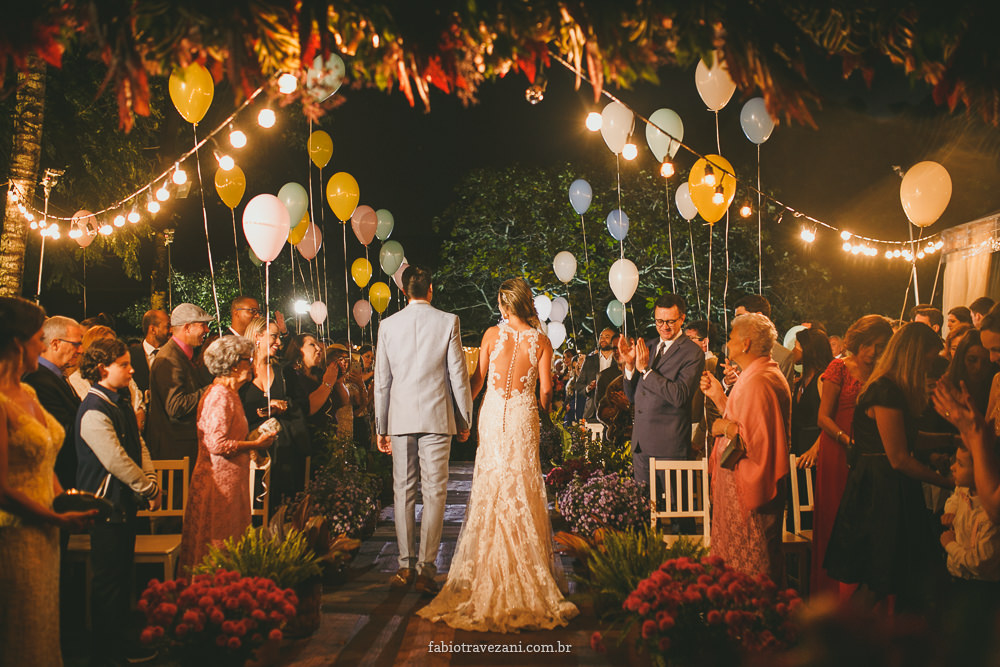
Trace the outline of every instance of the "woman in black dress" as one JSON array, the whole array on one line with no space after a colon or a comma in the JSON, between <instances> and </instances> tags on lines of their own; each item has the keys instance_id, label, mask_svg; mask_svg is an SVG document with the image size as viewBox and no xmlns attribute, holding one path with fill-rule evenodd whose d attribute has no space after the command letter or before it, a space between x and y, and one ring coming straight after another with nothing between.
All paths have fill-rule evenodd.
<instances>
[{"instance_id":1,"label":"woman in black dress","mask_svg":"<svg viewBox=\"0 0 1000 667\"><path fill-rule=\"evenodd\" d=\"M896 609L917 609L928 601L928 595L943 567L937 556L937 539L923 496L921 481L951 489L953 483L913 457L914 448L937 448L952 441L952 435L917 434L916 418L928 404L927 374L943 346L940 338L924 323L908 323L894 333L858 399L853 422L853 444L847 455L851 469L831 534L824 565L830 576L843 582L860 584L855 595L873 605L889 595L896 595Z\"/></svg>"},{"instance_id":2,"label":"woman in black dress","mask_svg":"<svg viewBox=\"0 0 1000 667\"><path fill-rule=\"evenodd\" d=\"M829 341L825 333L816 329L801 329L796 335L796 344L792 354L796 364L801 364L802 370L798 380L793 388L792 397L791 432L792 436L791 449L792 453L801 456L817 443L821 432L818 422L818 415L820 404L820 378L833 358Z\"/></svg>"}]
</instances>

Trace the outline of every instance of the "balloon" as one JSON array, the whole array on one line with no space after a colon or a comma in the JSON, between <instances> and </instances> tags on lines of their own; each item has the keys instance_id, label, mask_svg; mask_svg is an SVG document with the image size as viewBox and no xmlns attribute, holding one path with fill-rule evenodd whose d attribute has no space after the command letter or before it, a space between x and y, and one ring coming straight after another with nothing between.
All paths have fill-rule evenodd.
<instances>
[{"instance_id":1,"label":"balloon","mask_svg":"<svg viewBox=\"0 0 1000 667\"><path fill-rule=\"evenodd\" d=\"M360 299L354 303L352 310L353 316L358 326L364 328L370 321L373 310L371 305L366 299Z\"/></svg>"},{"instance_id":2,"label":"balloon","mask_svg":"<svg viewBox=\"0 0 1000 667\"><path fill-rule=\"evenodd\" d=\"M286 241L290 227L287 209L276 196L269 194L260 194L251 199L245 207L243 215L243 229L248 243L258 258L265 262L271 262L278 256Z\"/></svg>"},{"instance_id":3,"label":"balloon","mask_svg":"<svg viewBox=\"0 0 1000 667\"><path fill-rule=\"evenodd\" d=\"M259 267L263 263L261 259L254 253L253 249L248 249L248 253L251 261L254 265Z\"/></svg>"},{"instance_id":4,"label":"balloon","mask_svg":"<svg viewBox=\"0 0 1000 667\"><path fill-rule=\"evenodd\" d=\"M316 56L311 67L306 71L305 90L318 102L322 102L337 92L341 85L346 72L345 64L342 58L335 53L331 53L324 62L322 55Z\"/></svg>"},{"instance_id":5,"label":"balloon","mask_svg":"<svg viewBox=\"0 0 1000 667\"><path fill-rule=\"evenodd\" d=\"M184 68L175 68L169 77L168 88L170 97L181 116L190 123L197 124L204 117L212 102L214 94L214 83L211 75L205 67L198 63L193 63Z\"/></svg>"},{"instance_id":6,"label":"balloon","mask_svg":"<svg viewBox=\"0 0 1000 667\"><path fill-rule=\"evenodd\" d=\"M372 265L366 258L358 258L352 263L351 270L351 274L354 281L360 288L364 288L369 283L372 273Z\"/></svg>"},{"instance_id":7,"label":"balloon","mask_svg":"<svg viewBox=\"0 0 1000 667\"><path fill-rule=\"evenodd\" d=\"M634 118L633 112L620 102L615 101L607 105L602 112L601 134L609 149L616 154L620 154L628 138L632 131Z\"/></svg>"},{"instance_id":8,"label":"balloon","mask_svg":"<svg viewBox=\"0 0 1000 667\"><path fill-rule=\"evenodd\" d=\"M759 145L768 140L775 126L773 118L769 115L763 97L756 97L747 101L742 108L740 116L740 123L744 133L751 142Z\"/></svg>"},{"instance_id":9,"label":"balloon","mask_svg":"<svg viewBox=\"0 0 1000 667\"><path fill-rule=\"evenodd\" d=\"M789 350L793 350L796 342L796 336L798 332L806 329L807 327L800 325L795 325L789 329L783 339L782 345Z\"/></svg>"},{"instance_id":10,"label":"balloon","mask_svg":"<svg viewBox=\"0 0 1000 667\"><path fill-rule=\"evenodd\" d=\"M679 148L684 135L684 128L680 116L675 112L669 109L661 108L652 113L646 126L646 139L650 149L658 161L662 162L667 155L673 157Z\"/></svg>"},{"instance_id":11,"label":"balloon","mask_svg":"<svg viewBox=\"0 0 1000 667\"><path fill-rule=\"evenodd\" d=\"M949 173L941 164L931 161L923 161L914 165L908 170L903 178L900 189L900 198L905 214L911 223L919 227L927 227L934 223L941 215L949 203L952 191L952 183Z\"/></svg>"},{"instance_id":12,"label":"balloon","mask_svg":"<svg viewBox=\"0 0 1000 667\"><path fill-rule=\"evenodd\" d=\"M246 186L244 171L237 165L228 171L220 168L215 172L215 187L220 198L229 208L233 209L238 206L245 192Z\"/></svg>"},{"instance_id":13,"label":"balloon","mask_svg":"<svg viewBox=\"0 0 1000 667\"><path fill-rule=\"evenodd\" d=\"M713 56L713 64L710 69L704 60L699 61L695 75L696 86L699 94L709 110L718 111L725 107L734 94L736 87L724 63L720 61L718 51Z\"/></svg>"},{"instance_id":14,"label":"balloon","mask_svg":"<svg viewBox=\"0 0 1000 667\"><path fill-rule=\"evenodd\" d=\"M292 227L289 231L288 238L288 242L293 245L298 245L302 240L310 224L308 212L306 212L295 226Z\"/></svg>"},{"instance_id":15,"label":"balloon","mask_svg":"<svg viewBox=\"0 0 1000 667\"><path fill-rule=\"evenodd\" d=\"M97 234L97 227L96 218L93 213L87 210L81 209L74 214L71 220L71 228L76 227L83 233L75 239L79 246L86 249L93 241Z\"/></svg>"},{"instance_id":16,"label":"balloon","mask_svg":"<svg viewBox=\"0 0 1000 667\"><path fill-rule=\"evenodd\" d=\"M386 310L390 300L390 291L388 285L383 282L377 282L372 284L369 290L369 301L374 309L380 314Z\"/></svg>"},{"instance_id":17,"label":"balloon","mask_svg":"<svg viewBox=\"0 0 1000 667\"><path fill-rule=\"evenodd\" d=\"M400 265L396 272L393 275L393 279L398 288L402 291L404 291L404 285L403 287L402 277L404 272L409 265L404 257L404 261Z\"/></svg>"},{"instance_id":18,"label":"balloon","mask_svg":"<svg viewBox=\"0 0 1000 667\"><path fill-rule=\"evenodd\" d=\"M612 237L616 240L621 241L627 236L629 228L629 219L626 213L620 209L616 208L611 211L606 219L608 230Z\"/></svg>"},{"instance_id":19,"label":"balloon","mask_svg":"<svg viewBox=\"0 0 1000 667\"><path fill-rule=\"evenodd\" d=\"M308 194L303 186L294 182L289 182L282 186L278 193L278 197L286 207L289 213L289 219L297 221L302 219L303 214L307 211L309 201Z\"/></svg>"},{"instance_id":20,"label":"balloon","mask_svg":"<svg viewBox=\"0 0 1000 667\"><path fill-rule=\"evenodd\" d=\"M569 191L569 196L570 202L577 214L582 215L588 210L592 199L592 189L589 183L583 179L577 179L571 185Z\"/></svg>"},{"instance_id":21,"label":"balloon","mask_svg":"<svg viewBox=\"0 0 1000 667\"><path fill-rule=\"evenodd\" d=\"M376 236L379 240L384 241L390 236L394 228L394 216L386 209L380 209L376 211L377 221Z\"/></svg>"},{"instance_id":22,"label":"balloon","mask_svg":"<svg viewBox=\"0 0 1000 667\"><path fill-rule=\"evenodd\" d=\"M329 162L332 156L333 148L332 139L328 133L321 130L317 130L312 133L309 138L307 144L307 148L312 162L320 169L324 168Z\"/></svg>"},{"instance_id":23,"label":"balloon","mask_svg":"<svg viewBox=\"0 0 1000 667\"><path fill-rule=\"evenodd\" d=\"M551 301L548 296L541 294L534 297L534 306L540 320L545 321L549 319L551 308Z\"/></svg>"},{"instance_id":24,"label":"balloon","mask_svg":"<svg viewBox=\"0 0 1000 667\"><path fill-rule=\"evenodd\" d=\"M554 271L557 277L561 282L566 283L572 280L575 275L577 267L577 262L573 253L566 251L561 251L554 257L553 264Z\"/></svg>"},{"instance_id":25,"label":"balloon","mask_svg":"<svg viewBox=\"0 0 1000 667\"><path fill-rule=\"evenodd\" d=\"M691 198L688 182L683 182L677 189L675 195L675 200L677 208L681 216L686 220L690 221L699 213Z\"/></svg>"},{"instance_id":26,"label":"balloon","mask_svg":"<svg viewBox=\"0 0 1000 667\"><path fill-rule=\"evenodd\" d=\"M329 179L326 192L327 200L336 217L345 225L357 206L359 198L359 189L357 181L349 174L345 172L337 172Z\"/></svg>"},{"instance_id":27,"label":"balloon","mask_svg":"<svg viewBox=\"0 0 1000 667\"><path fill-rule=\"evenodd\" d=\"M378 218L376 213L370 206L362 205L356 208L351 218L352 228L357 238L363 245L367 246L375 237L378 224Z\"/></svg>"},{"instance_id":28,"label":"balloon","mask_svg":"<svg viewBox=\"0 0 1000 667\"><path fill-rule=\"evenodd\" d=\"M624 303L616 299L609 302L606 311L608 318L616 327L620 327L624 323L625 309Z\"/></svg>"},{"instance_id":29,"label":"balloon","mask_svg":"<svg viewBox=\"0 0 1000 667\"><path fill-rule=\"evenodd\" d=\"M553 349L559 348L565 340L566 336L566 329L562 322L553 321L548 323L547 331L547 335L552 345Z\"/></svg>"},{"instance_id":30,"label":"balloon","mask_svg":"<svg viewBox=\"0 0 1000 667\"><path fill-rule=\"evenodd\" d=\"M722 156L711 154L703 158L699 159L690 170L688 181L690 196L691 200L704 220L711 224L722 218L735 196L736 186L735 172L731 164ZM709 185L704 183L704 177L709 167L708 160L713 163L712 172L715 177L716 185ZM719 203L714 202L713 198L720 183L722 187L723 201Z\"/></svg>"},{"instance_id":31,"label":"balloon","mask_svg":"<svg viewBox=\"0 0 1000 667\"><path fill-rule=\"evenodd\" d=\"M564 297L560 296L552 300L551 305L551 309L549 315L549 320L552 322L562 322L568 313L569 306L568 302Z\"/></svg>"},{"instance_id":32,"label":"balloon","mask_svg":"<svg viewBox=\"0 0 1000 667\"><path fill-rule=\"evenodd\" d=\"M328 311L327 306L321 301L317 300L310 305L309 312L311 318L315 325L320 325L327 319Z\"/></svg>"},{"instance_id":33,"label":"balloon","mask_svg":"<svg viewBox=\"0 0 1000 667\"><path fill-rule=\"evenodd\" d=\"M319 228L316 224L310 223L307 228L302 240L296 246L302 257L310 262L317 254L322 245L322 234Z\"/></svg>"},{"instance_id":34,"label":"balloon","mask_svg":"<svg viewBox=\"0 0 1000 667\"><path fill-rule=\"evenodd\" d=\"M398 242L394 241L387 241L382 247L379 254L379 263L384 272L389 275L393 275L402 264L404 257L404 253L402 245Z\"/></svg>"},{"instance_id":35,"label":"balloon","mask_svg":"<svg viewBox=\"0 0 1000 667\"><path fill-rule=\"evenodd\" d=\"M634 294L638 285L638 281L639 277L637 268L631 260L627 259L619 259L614 263L609 271L609 281L611 288L617 299L623 303L628 303Z\"/></svg>"}]
</instances>

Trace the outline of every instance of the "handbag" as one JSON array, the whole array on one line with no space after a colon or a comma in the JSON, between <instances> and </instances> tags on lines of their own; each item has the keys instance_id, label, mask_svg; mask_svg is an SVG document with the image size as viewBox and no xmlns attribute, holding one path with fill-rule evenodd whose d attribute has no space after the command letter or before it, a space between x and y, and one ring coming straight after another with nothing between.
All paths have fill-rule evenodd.
<instances>
[{"instance_id":1,"label":"handbag","mask_svg":"<svg viewBox=\"0 0 1000 667\"><path fill-rule=\"evenodd\" d=\"M746 456L746 450L741 437L738 433L735 437L728 439L719 455L719 465L728 470L733 470L740 459Z\"/></svg>"}]
</instances>

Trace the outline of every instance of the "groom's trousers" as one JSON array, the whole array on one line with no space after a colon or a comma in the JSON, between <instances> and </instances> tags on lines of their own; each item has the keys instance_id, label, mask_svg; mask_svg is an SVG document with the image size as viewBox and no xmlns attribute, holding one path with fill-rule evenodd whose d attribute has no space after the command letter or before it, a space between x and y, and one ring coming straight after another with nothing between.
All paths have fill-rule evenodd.
<instances>
[{"instance_id":1,"label":"groom's trousers","mask_svg":"<svg viewBox=\"0 0 1000 667\"><path fill-rule=\"evenodd\" d=\"M452 437L448 434L410 434L391 436L392 444L394 502L395 525L399 550L399 567L416 569L417 574L433 577L436 573L435 563L441 539L448 478L448 466ZM417 493L418 465L420 486L423 504L419 552L416 545L415 509Z\"/></svg>"}]
</instances>

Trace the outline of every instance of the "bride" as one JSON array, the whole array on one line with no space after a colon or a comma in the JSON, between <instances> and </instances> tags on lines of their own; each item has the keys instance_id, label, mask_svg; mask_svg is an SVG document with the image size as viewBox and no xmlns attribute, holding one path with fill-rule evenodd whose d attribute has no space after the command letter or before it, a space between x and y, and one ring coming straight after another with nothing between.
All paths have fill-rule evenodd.
<instances>
[{"instance_id":1,"label":"bride","mask_svg":"<svg viewBox=\"0 0 1000 667\"><path fill-rule=\"evenodd\" d=\"M468 510L444 588L418 615L432 621L442 621L456 629L497 632L548 629L564 625L579 612L573 604L565 600L556 581L557 571L539 456L539 409L548 410L552 393L551 370L552 346L540 329L529 285L521 278L504 281L499 290L499 308L504 320L484 333L478 367L472 379L473 397L486 383L486 392L480 411L478 431L479 442ZM535 400L536 380L540 387L540 401Z\"/></svg>"}]
</instances>

